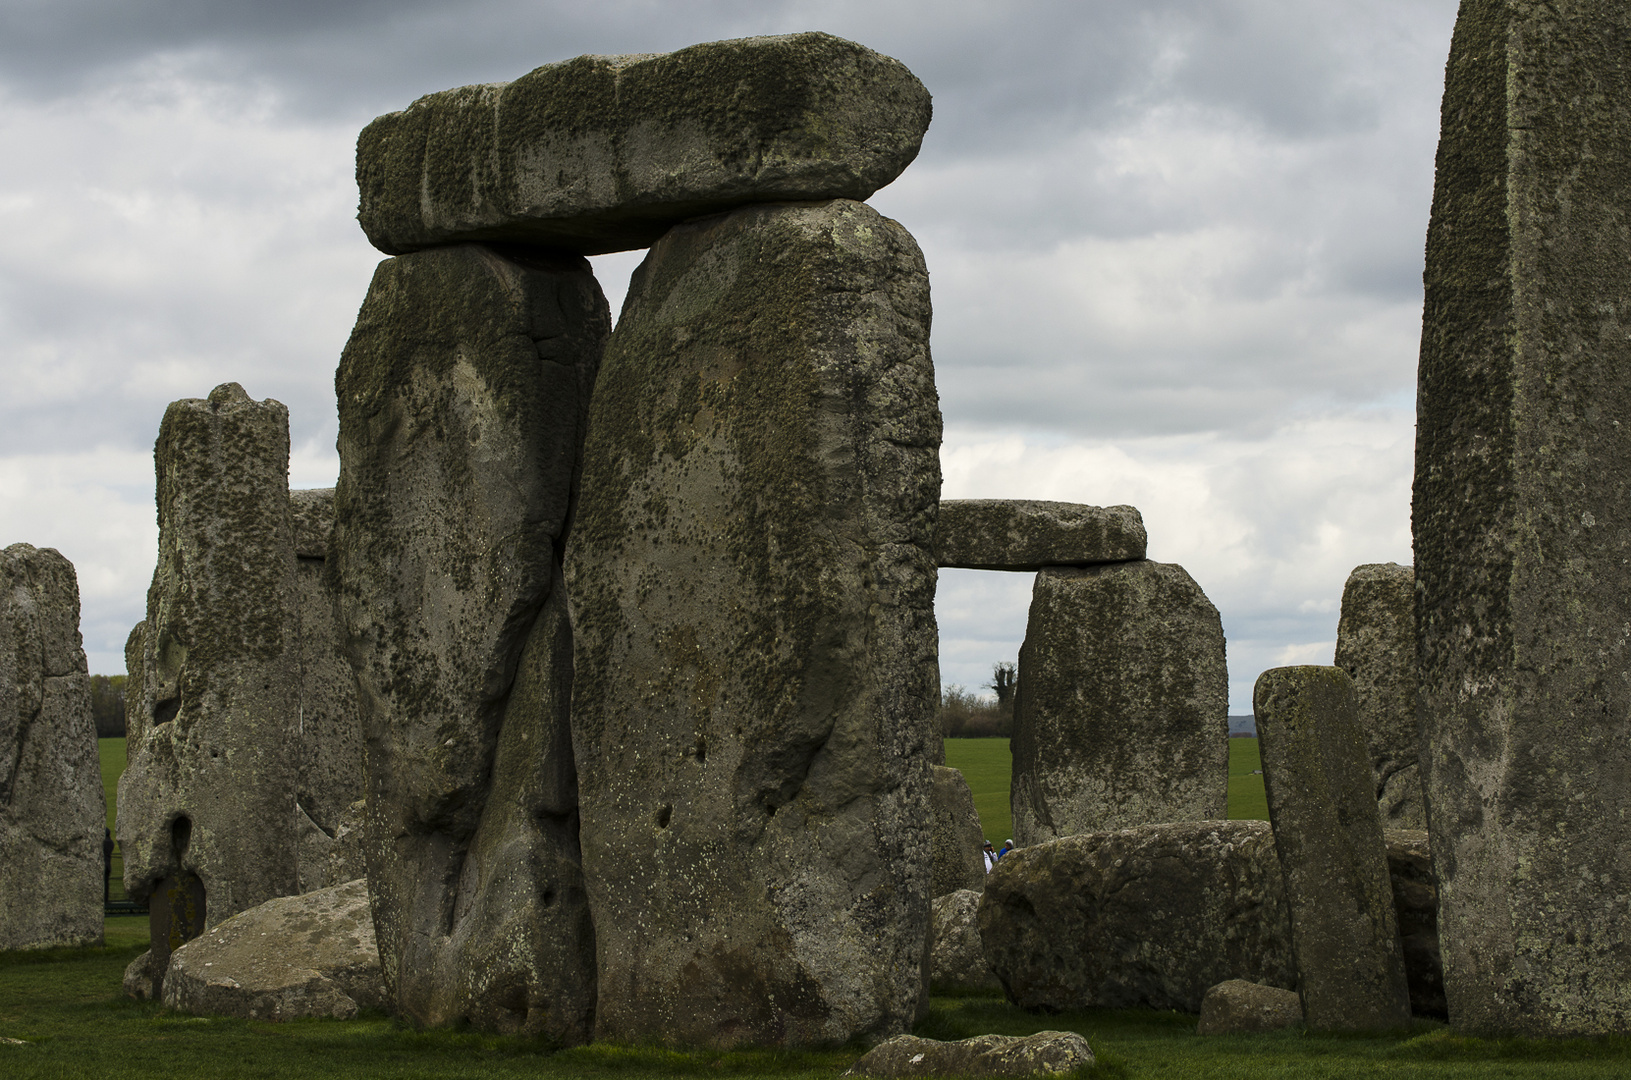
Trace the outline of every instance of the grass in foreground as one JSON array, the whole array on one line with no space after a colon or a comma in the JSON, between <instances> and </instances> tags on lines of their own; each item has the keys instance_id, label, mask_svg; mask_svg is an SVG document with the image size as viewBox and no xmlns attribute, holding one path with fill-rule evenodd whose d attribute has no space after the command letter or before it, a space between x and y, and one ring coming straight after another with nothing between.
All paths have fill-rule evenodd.
<instances>
[{"instance_id":1,"label":"grass in foreground","mask_svg":"<svg viewBox=\"0 0 1631 1080\"><path fill-rule=\"evenodd\" d=\"M111 919L106 948L0 955L0 1075L10 1080L91 1076L143 1080L169 1076L208 1076L215 1080L297 1077L393 1078L643 1078L715 1076L834 1079L860 1054L859 1048L817 1052L749 1051L720 1052L600 1045L557 1051L537 1040L447 1030L416 1031L379 1014L348 1021L310 1020L282 1024L187 1016L118 996L121 970L144 946L131 940L135 919ZM1374 1037L1312 1035L1294 1031L1269 1035L1202 1038L1194 1034L1193 1016L1130 1010L1092 1010L1036 1015L993 997L936 998L918 1034L952 1040L982 1033L1025 1034L1044 1029L1075 1030L1087 1037L1100 1061L1089 1076L1270 1079L1375 1076L1407 1078L1607 1078L1631 1074L1631 1038L1555 1040L1482 1040L1457 1037L1437 1023L1421 1022L1410 1032Z\"/></svg>"}]
</instances>

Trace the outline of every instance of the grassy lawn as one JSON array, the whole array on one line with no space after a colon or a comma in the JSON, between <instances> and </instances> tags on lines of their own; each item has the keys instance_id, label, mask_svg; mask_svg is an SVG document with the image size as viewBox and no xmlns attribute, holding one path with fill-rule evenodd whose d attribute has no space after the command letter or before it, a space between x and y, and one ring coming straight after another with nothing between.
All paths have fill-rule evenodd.
<instances>
[{"instance_id":1,"label":"grassy lawn","mask_svg":"<svg viewBox=\"0 0 1631 1080\"><path fill-rule=\"evenodd\" d=\"M646 1078L715 1076L835 1079L860 1053L860 1048L818 1052L685 1052L607 1044L556 1052L539 1041L450 1030L416 1031L379 1014L348 1021L310 1020L282 1024L185 1016L119 996L122 968L143 948L143 919L109 919L107 947L0 955L0 1075L12 1080L90 1076L150 1080L155 1077L267 1078L324 1077L369 1078ZM1372 1037L1315 1035L1294 1031L1262 1036L1198 1037L1191 1017L1176 1013L1094 1010L1032 1015L996 997L935 998L918 1034L949 1040L982 1033L1024 1034L1045 1029L1075 1030L1087 1037L1100 1061L1090 1076L1269 1079L1314 1077L1481 1078L1487 1077L1608 1078L1631 1073L1631 1038L1487 1041L1455 1037L1435 1022L1419 1022L1411 1032Z\"/></svg>"},{"instance_id":2,"label":"grassy lawn","mask_svg":"<svg viewBox=\"0 0 1631 1080\"><path fill-rule=\"evenodd\" d=\"M101 776L106 798L107 826L111 830L114 825L116 810L117 782L125 767L127 759L125 737L98 739ZM127 899L122 884L122 854L116 845L112 860L110 892L109 899L116 901Z\"/></svg>"},{"instance_id":3,"label":"grassy lawn","mask_svg":"<svg viewBox=\"0 0 1631 1080\"><path fill-rule=\"evenodd\" d=\"M1228 818L1234 820L1269 820L1262 775L1253 772L1261 769L1258 739L1254 738L1230 738L1229 743Z\"/></svg>"}]
</instances>

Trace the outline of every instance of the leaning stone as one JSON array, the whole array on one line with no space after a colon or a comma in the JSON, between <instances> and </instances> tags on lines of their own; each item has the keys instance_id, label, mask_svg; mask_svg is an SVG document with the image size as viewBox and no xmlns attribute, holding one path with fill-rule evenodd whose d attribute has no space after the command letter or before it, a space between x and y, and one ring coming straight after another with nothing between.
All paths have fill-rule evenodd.
<instances>
[{"instance_id":1,"label":"leaning stone","mask_svg":"<svg viewBox=\"0 0 1631 1080\"><path fill-rule=\"evenodd\" d=\"M392 255L462 240L515 242L592 254L646 247L678 222L756 202L865 198L897 177L915 157L930 119L930 95L904 64L823 32L706 43L663 55L586 56L541 67L513 82L464 87L423 97L403 111L380 116L358 139L359 220L373 245Z\"/></svg>"},{"instance_id":2,"label":"leaning stone","mask_svg":"<svg viewBox=\"0 0 1631 1080\"><path fill-rule=\"evenodd\" d=\"M1384 837L1395 915L1404 961L1412 1014L1445 1020L1448 1015L1438 931L1438 895L1431 857L1428 834L1425 830L1384 830Z\"/></svg>"},{"instance_id":3,"label":"leaning stone","mask_svg":"<svg viewBox=\"0 0 1631 1080\"><path fill-rule=\"evenodd\" d=\"M1296 992L1239 979L1224 981L1207 991L1201 1006L1197 1033L1203 1035L1259 1033L1278 1030L1300 1025L1303 1019L1301 1000Z\"/></svg>"},{"instance_id":4,"label":"leaning stone","mask_svg":"<svg viewBox=\"0 0 1631 1080\"><path fill-rule=\"evenodd\" d=\"M1409 993L1399 941L1384 847L1352 682L1339 667L1296 666L1271 669L1258 677L1253 698L1269 813L1285 881L1302 1002L1308 1027L1314 1030L1384 1030L1409 1026Z\"/></svg>"},{"instance_id":5,"label":"leaning stone","mask_svg":"<svg viewBox=\"0 0 1631 1080\"><path fill-rule=\"evenodd\" d=\"M1421 655L1424 783L1440 889L1440 930L1451 1024L1465 1032L1558 1036L1624 1032L1631 1007L1631 743L1626 641L1631 619L1631 504L1624 479L1631 474L1631 338L1624 323L1631 280L1625 257L1631 138L1631 66L1626 63L1631 7L1617 0L1583 0L1565 5L1468 0L1461 4L1447 65L1435 191L1427 239L1413 518Z\"/></svg>"},{"instance_id":6,"label":"leaning stone","mask_svg":"<svg viewBox=\"0 0 1631 1080\"><path fill-rule=\"evenodd\" d=\"M1178 565L1142 561L1087 568L1045 568L1036 577L1024 644L1021 648L1013 730L1011 801L1014 835L1020 847L1064 836L1163 822L1224 818L1227 806L1228 735L1225 643L1219 614L1192 578Z\"/></svg>"},{"instance_id":7,"label":"leaning stone","mask_svg":"<svg viewBox=\"0 0 1631 1080\"><path fill-rule=\"evenodd\" d=\"M1143 1007L1197 1013L1207 989L1234 977L1290 989L1296 985L1284 891L1270 826L1261 821L1205 821L1164 824L1077 836L1011 851L989 877L978 916L986 954L1009 998L1024 1008L1046 1010Z\"/></svg>"},{"instance_id":8,"label":"leaning stone","mask_svg":"<svg viewBox=\"0 0 1631 1080\"><path fill-rule=\"evenodd\" d=\"M703 1044L833 1044L897 1034L912 1025L922 990L931 870L929 749L938 695L931 532L938 495L940 421L929 357L929 283L919 249L906 231L860 202L754 206L675 227L636 271L596 389L578 518L566 553L576 639L572 724L581 785L584 858L600 951L597 1038Z\"/></svg>"},{"instance_id":9,"label":"leaning stone","mask_svg":"<svg viewBox=\"0 0 1631 1080\"><path fill-rule=\"evenodd\" d=\"M356 674L370 779L365 854L384 975L396 1009L420 1025L468 1023L480 1029L545 1035L562 1044L587 1040L594 1006L594 945L578 857L576 775L565 712L571 685L571 635L558 565L575 489L587 405L609 326L609 309L585 259L460 245L384 261L376 273L337 372L340 470L329 555L347 654Z\"/></svg>"},{"instance_id":10,"label":"leaning stone","mask_svg":"<svg viewBox=\"0 0 1631 1080\"><path fill-rule=\"evenodd\" d=\"M981 894L978 890L964 889L934 898L931 908L930 986L936 992L959 991L1001 991L1002 987L986 958L978 924L978 913Z\"/></svg>"},{"instance_id":11,"label":"leaning stone","mask_svg":"<svg viewBox=\"0 0 1631 1080\"><path fill-rule=\"evenodd\" d=\"M1421 742L1416 706L1418 686L1414 605L1414 574L1411 567L1388 563L1357 566L1344 587L1334 663L1348 673L1354 684L1361 728L1365 736L1383 828L1424 829L1426 822L1419 767Z\"/></svg>"},{"instance_id":12,"label":"leaning stone","mask_svg":"<svg viewBox=\"0 0 1631 1080\"><path fill-rule=\"evenodd\" d=\"M932 868L930 893L933 898L964 889L983 890L986 873L982 854L984 841L980 820L974 805L972 793L961 771L936 764L932 770L931 813Z\"/></svg>"},{"instance_id":13,"label":"leaning stone","mask_svg":"<svg viewBox=\"0 0 1631 1080\"><path fill-rule=\"evenodd\" d=\"M352 1018L360 1008L384 1008L387 1003L365 879L272 901L228 919L173 952L163 983L163 1003L182 1012L276 1021L307 1017Z\"/></svg>"},{"instance_id":14,"label":"leaning stone","mask_svg":"<svg viewBox=\"0 0 1631 1080\"><path fill-rule=\"evenodd\" d=\"M936 554L938 566L1007 571L1035 571L1047 566L1087 565L1145 559L1147 534L1138 509L1124 505L1105 507L1050 501L992 500L942 500L936 525Z\"/></svg>"},{"instance_id":15,"label":"leaning stone","mask_svg":"<svg viewBox=\"0 0 1631 1080\"><path fill-rule=\"evenodd\" d=\"M79 630L79 594L74 566L56 550L15 543L0 552L0 853L0 951L94 944L102 941L103 834L106 811L89 690L89 678Z\"/></svg>"}]
</instances>

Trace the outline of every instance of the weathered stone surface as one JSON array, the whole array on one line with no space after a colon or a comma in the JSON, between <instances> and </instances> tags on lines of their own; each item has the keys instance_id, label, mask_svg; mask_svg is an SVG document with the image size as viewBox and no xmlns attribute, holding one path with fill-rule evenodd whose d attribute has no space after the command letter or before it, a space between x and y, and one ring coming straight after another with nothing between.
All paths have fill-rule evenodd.
<instances>
[{"instance_id":1,"label":"weathered stone surface","mask_svg":"<svg viewBox=\"0 0 1631 1080\"><path fill-rule=\"evenodd\" d=\"M385 261L378 269L337 373L341 466L330 551L347 654L356 671L367 750L367 867L383 971L396 1008L421 1024L468 1022L482 1029L545 1034L564 1043L588 1039L595 997L593 943L578 857L575 768L565 711L571 686L571 636L558 566L572 508L586 409L609 326L609 309L585 261L577 256L548 260L466 244Z\"/></svg>"},{"instance_id":2,"label":"weathered stone surface","mask_svg":"<svg viewBox=\"0 0 1631 1080\"><path fill-rule=\"evenodd\" d=\"M0 951L98 943L102 940L102 849L105 810L85 655L81 646L77 578L72 564L54 549L15 544L0 551L0 854Z\"/></svg>"},{"instance_id":3,"label":"weathered stone surface","mask_svg":"<svg viewBox=\"0 0 1631 1080\"><path fill-rule=\"evenodd\" d=\"M1125 505L1102 507L1052 501L973 499L942 501L936 525L935 547L938 566L1011 571L1035 571L1047 566L1087 565L1145 559L1147 536L1139 510Z\"/></svg>"},{"instance_id":4,"label":"weathered stone surface","mask_svg":"<svg viewBox=\"0 0 1631 1080\"><path fill-rule=\"evenodd\" d=\"M1253 698L1268 806L1285 883L1302 1001L1307 1025L1313 1030L1383 1030L1409 1026L1409 998L1382 835L1352 680L1337 667L1298 666L1272 669L1258 676Z\"/></svg>"},{"instance_id":5,"label":"weathered stone surface","mask_svg":"<svg viewBox=\"0 0 1631 1080\"><path fill-rule=\"evenodd\" d=\"M872 1049L842 1075L846 1076L896 1077L1024 1077L1067 1073L1094 1065L1094 1055L1087 1041L1078 1033L1049 1030L1026 1036L983 1035L955 1042L944 1042L907 1035L897 1036Z\"/></svg>"},{"instance_id":6,"label":"weathered stone surface","mask_svg":"<svg viewBox=\"0 0 1631 1080\"><path fill-rule=\"evenodd\" d=\"M300 895L275 899L236 915L181 946L171 956L163 984L164 1004L184 1012L277 1021L316 1016L350 1019L361 1007L384 1008L387 1003L365 880L358 880Z\"/></svg>"},{"instance_id":7,"label":"weathered stone surface","mask_svg":"<svg viewBox=\"0 0 1631 1080\"><path fill-rule=\"evenodd\" d=\"M1014 836L1020 847L1064 836L1155 823L1225 817L1227 804L1228 734L1225 646L1219 613L1181 566L1140 561L1087 568L1045 568L1036 576L1025 639L1021 649L1012 741L1013 766L1011 796Z\"/></svg>"},{"instance_id":8,"label":"weathered stone surface","mask_svg":"<svg viewBox=\"0 0 1631 1080\"><path fill-rule=\"evenodd\" d=\"M1384 837L1395 915L1404 960L1412 1014L1448 1019L1437 924L1438 910L1437 888L1432 866L1428 833L1424 830L1384 830Z\"/></svg>"},{"instance_id":9,"label":"weathered stone surface","mask_svg":"<svg viewBox=\"0 0 1631 1080\"><path fill-rule=\"evenodd\" d=\"M1440 889L1440 929L1451 1022L1464 1031L1551 1035L1624 1032L1631 1023L1631 820L1631 685L1625 627L1631 623L1631 324L1631 266L1624 257L1631 178L1631 67L1625 60L1631 6L1605 0L1550 5L1512 0L1469 0L1461 5L1447 67L1436 184L1427 243L1413 517L1421 658L1424 781Z\"/></svg>"},{"instance_id":10,"label":"weathered stone surface","mask_svg":"<svg viewBox=\"0 0 1631 1080\"><path fill-rule=\"evenodd\" d=\"M541 67L513 82L465 87L425 96L403 111L378 117L358 140L359 221L375 246L391 255L456 241L513 241L593 254L648 246L677 222L750 203L838 198L863 200L899 175L915 157L931 116L929 93L903 64L823 32L706 43L663 55L586 56Z\"/></svg>"},{"instance_id":11,"label":"weathered stone surface","mask_svg":"<svg viewBox=\"0 0 1631 1080\"><path fill-rule=\"evenodd\" d=\"M1009 852L989 877L978 916L986 955L1011 1000L1026 1008L1141 1007L1198 1012L1207 989L1234 977L1289 989L1296 986L1285 897L1271 826L1260 821L1204 821L1153 825L1071 837Z\"/></svg>"},{"instance_id":12,"label":"weathered stone surface","mask_svg":"<svg viewBox=\"0 0 1631 1080\"><path fill-rule=\"evenodd\" d=\"M162 994L162 984L163 972L157 969L153 951L150 949L139 956L128 965L122 978L122 988L125 995L140 1000L159 1000Z\"/></svg>"},{"instance_id":13,"label":"weathered stone surface","mask_svg":"<svg viewBox=\"0 0 1631 1080\"><path fill-rule=\"evenodd\" d=\"M197 875L207 897L209 926L266 900L299 891L298 840L293 807L300 756L299 600L287 483L288 441L287 409L276 401L253 402L238 384L224 384L203 399L172 402L165 414L155 449L159 529L159 557L148 596L147 618L127 647L127 767L119 782L117 830L124 859L124 885L132 899L147 899L160 882Z\"/></svg>"},{"instance_id":14,"label":"weathered stone surface","mask_svg":"<svg viewBox=\"0 0 1631 1080\"><path fill-rule=\"evenodd\" d=\"M1366 741L1383 828L1426 829L1419 768L1421 741L1416 706L1418 686L1414 607L1414 573L1412 567L1389 563L1361 565L1351 573L1344 588L1334 662L1350 676L1355 688L1360 726Z\"/></svg>"},{"instance_id":15,"label":"weathered stone surface","mask_svg":"<svg viewBox=\"0 0 1631 1080\"><path fill-rule=\"evenodd\" d=\"M860 202L755 206L675 227L637 269L596 390L580 508L566 558L577 641L572 723L580 770L584 859L599 946L599 1037L701 1044L825 1044L896 1034L911 1025L923 986L931 868L929 747L939 689L931 533L938 494L940 422L929 355L929 289L921 253L907 232Z\"/></svg>"},{"instance_id":16,"label":"weathered stone surface","mask_svg":"<svg viewBox=\"0 0 1631 1080\"><path fill-rule=\"evenodd\" d=\"M1283 1029L1301 1024L1303 1019L1302 1007L1299 995L1293 991L1238 979L1223 982L1207 991L1201 1006L1197 1033L1201 1035L1256 1033Z\"/></svg>"},{"instance_id":17,"label":"weathered stone surface","mask_svg":"<svg viewBox=\"0 0 1631 1080\"><path fill-rule=\"evenodd\" d=\"M932 866L930 896L937 897L963 889L983 890L986 875L982 855L984 841L979 817L974 805L972 793L961 771L936 764L932 769L931 815Z\"/></svg>"},{"instance_id":18,"label":"weathered stone surface","mask_svg":"<svg viewBox=\"0 0 1631 1080\"><path fill-rule=\"evenodd\" d=\"M935 897L931 905L930 983L935 992L978 990L1000 991L1002 987L985 956L978 920L981 892L970 888Z\"/></svg>"}]
</instances>

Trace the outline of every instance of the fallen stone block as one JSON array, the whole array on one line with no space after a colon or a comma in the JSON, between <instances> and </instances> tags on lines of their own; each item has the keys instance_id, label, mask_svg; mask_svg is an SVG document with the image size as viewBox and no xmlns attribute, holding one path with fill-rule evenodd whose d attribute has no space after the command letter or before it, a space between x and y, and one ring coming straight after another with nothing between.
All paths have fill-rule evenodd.
<instances>
[{"instance_id":1,"label":"fallen stone block","mask_svg":"<svg viewBox=\"0 0 1631 1080\"><path fill-rule=\"evenodd\" d=\"M1199 1035L1244 1034L1280 1030L1301 1024L1303 1019L1301 1000L1297 992L1238 979L1225 981L1208 990L1202 1002L1197 1030Z\"/></svg>"},{"instance_id":2,"label":"fallen stone block","mask_svg":"<svg viewBox=\"0 0 1631 1080\"><path fill-rule=\"evenodd\" d=\"M887 1078L958 1076L975 1078L1047 1076L1067 1073L1093 1065L1095 1058L1087 1040L1077 1033L1048 1030L1025 1036L984 1035L950 1043L903 1034L882 1043L860 1059L842 1075Z\"/></svg>"},{"instance_id":3,"label":"fallen stone block","mask_svg":"<svg viewBox=\"0 0 1631 1080\"><path fill-rule=\"evenodd\" d=\"M942 500L936 524L935 541L937 564L942 567L1012 571L1035 571L1047 566L1087 565L1145 559L1147 534L1138 509L1124 505L1101 507L1061 502L1026 500L971 499L967 500Z\"/></svg>"}]
</instances>

